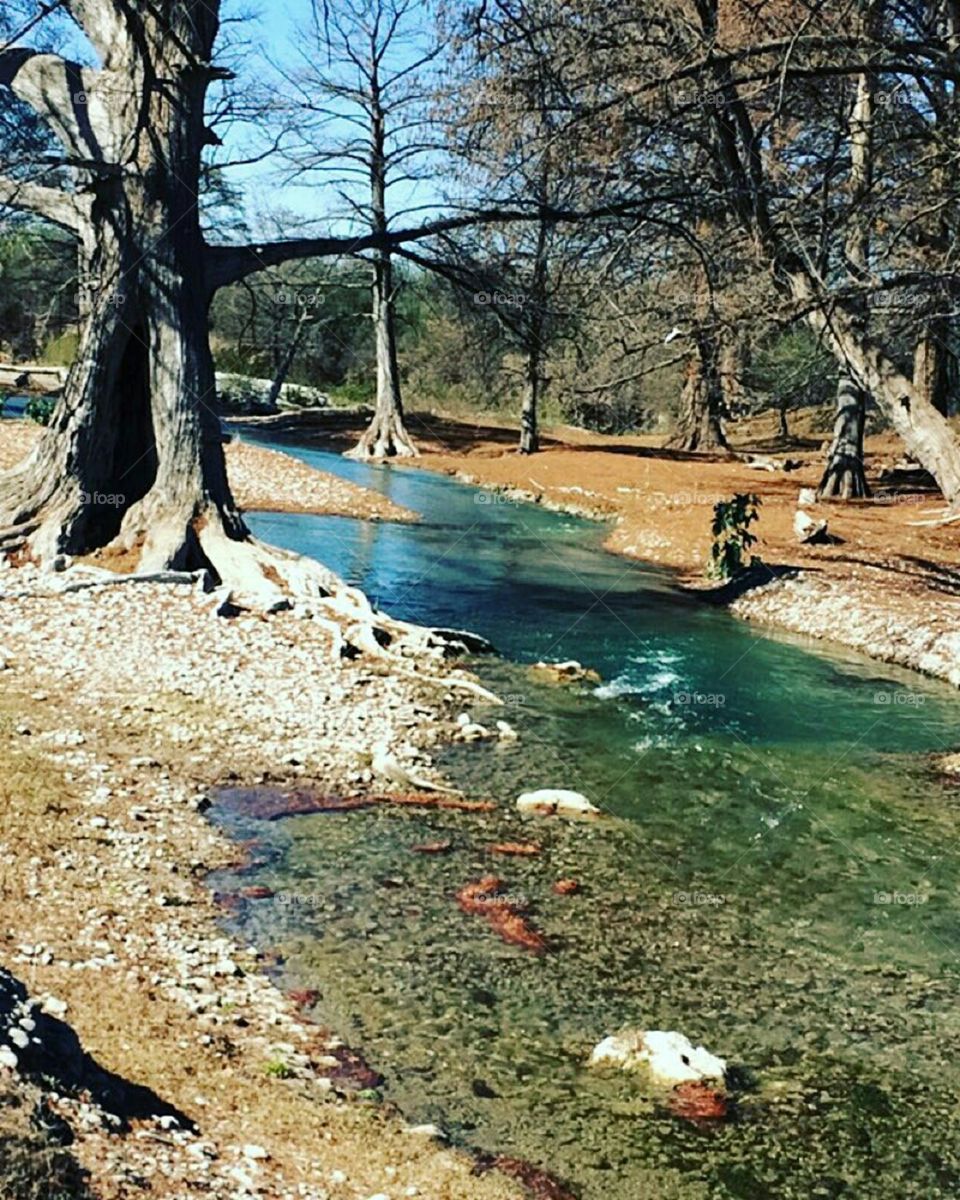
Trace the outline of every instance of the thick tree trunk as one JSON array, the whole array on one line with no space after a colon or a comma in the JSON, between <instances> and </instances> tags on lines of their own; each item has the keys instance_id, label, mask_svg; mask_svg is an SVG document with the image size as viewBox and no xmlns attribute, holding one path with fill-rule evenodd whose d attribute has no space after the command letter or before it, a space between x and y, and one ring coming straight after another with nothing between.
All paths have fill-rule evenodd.
<instances>
[{"instance_id":1,"label":"thick tree trunk","mask_svg":"<svg viewBox=\"0 0 960 1200\"><path fill-rule=\"evenodd\" d=\"M856 96L849 123L851 164L849 190L852 213L845 243L846 267L853 279L865 282L869 277L871 230L868 205L873 182L873 153L876 79L872 72L866 72L858 78ZM838 384L836 421L826 467L818 488L818 496L845 500L869 496L864 467L864 434L867 395L863 383L842 364ZM864 17L865 32L874 34L881 7L875 0L868 0ZM866 306L859 302L853 329L865 330L867 326Z\"/></svg>"},{"instance_id":2,"label":"thick tree trunk","mask_svg":"<svg viewBox=\"0 0 960 1200\"><path fill-rule=\"evenodd\" d=\"M958 386L957 361L949 347L950 325L948 317L931 318L925 325L915 348L913 378L913 388L944 417L951 416L951 403Z\"/></svg>"},{"instance_id":3,"label":"thick tree trunk","mask_svg":"<svg viewBox=\"0 0 960 1200\"><path fill-rule=\"evenodd\" d=\"M703 344L688 365L685 382L681 396L676 431L666 445L670 447L689 451L726 449L728 444L722 421L725 410L722 385L715 353L711 344Z\"/></svg>"},{"instance_id":4,"label":"thick tree trunk","mask_svg":"<svg viewBox=\"0 0 960 1200\"><path fill-rule=\"evenodd\" d=\"M806 311L809 325L821 337L840 363L849 364L849 369L865 386L875 401L887 415L909 453L932 474L947 501L953 506L960 503L960 446L948 422L930 401L896 367L884 353L861 329L858 315L835 303L831 304L819 297L813 281L804 273L795 271L786 276L792 295Z\"/></svg>"},{"instance_id":5,"label":"thick tree trunk","mask_svg":"<svg viewBox=\"0 0 960 1200\"><path fill-rule=\"evenodd\" d=\"M125 59L115 71L108 55L103 73L112 104L108 117L100 116L99 137L117 147L132 147L121 170L93 167L86 182L94 200L80 238L88 290L82 304L85 319L78 354L54 419L30 460L0 482L0 523L29 531L31 549L40 559L83 554L115 543L144 568L216 566L205 546L247 537L227 482L220 428L213 409L215 383L207 332L208 292L197 203L206 78L195 61L207 61L217 23L208 8L200 17L182 12L175 29L168 18L116 52ZM148 79L165 79L164 88L149 86ZM143 16L146 26L159 22L154 16Z\"/></svg>"},{"instance_id":6,"label":"thick tree trunk","mask_svg":"<svg viewBox=\"0 0 960 1200\"><path fill-rule=\"evenodd\" d=\"M870 494L865 475L863 456L863 443L866 405L866 394L849 375L844 373L838 381L837 410L833 438L826 467L818 488L818 497L827 499L832 498L846 500L865 497Z\"/></svg>"},{"instance_id":7,"label":"thick tree trunk","mask_svg":"<svg viewBox=\"0 0 960 1200\"><path fill-rule=\"evenodd\" d=\"M374 254L372 286L372 314L375 332L376 374L376 404L373 419L355 447L346 456L361 459L377 459L418 456L418 451L405 429L398 363L395 320L395 301L392 260L389 250L380 248ZM377 48L372 45L368 76L371 149L369 168L372 233L386 235L388 228L387 203L387 175L388 167L386 123L388 115L382 104Z\"/></svg>"}]
</instances>

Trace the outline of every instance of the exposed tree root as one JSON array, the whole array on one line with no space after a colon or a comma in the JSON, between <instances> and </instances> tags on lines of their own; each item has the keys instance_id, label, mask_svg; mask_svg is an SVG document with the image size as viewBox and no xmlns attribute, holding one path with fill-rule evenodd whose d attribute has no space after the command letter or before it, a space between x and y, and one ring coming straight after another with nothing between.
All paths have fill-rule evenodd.
<instances>
[{"instance_id":1,"label":"exposed tree root","mask_svg":"<svg viewBox=\"0 0 960 1200\"><path fill-rule=\"evenodd\" d=\"M362 461L379 461L391 458L412 458L419 457L419 451L405 428L402 416L397 412L377 413L355 447L345 453L345 457Z\"/></svg>"}]
</instances>

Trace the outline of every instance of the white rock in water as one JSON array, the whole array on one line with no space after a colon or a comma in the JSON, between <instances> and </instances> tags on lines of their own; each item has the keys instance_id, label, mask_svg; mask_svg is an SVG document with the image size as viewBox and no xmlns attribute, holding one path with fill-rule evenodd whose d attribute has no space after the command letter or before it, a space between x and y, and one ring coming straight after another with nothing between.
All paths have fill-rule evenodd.
<instances>
[{"instance_id":1,"label":"white rock in water","mask_svg":"<svg viewBox=\"0 0 960 1200\"><path fill-rule=\"evenodd\" d=\"M515 729L505 721L497 719L496 724L497 733L500 740L513 742L518 740L518 735Z\"/></svg>"},{"instance_id":2,"label":"white rock in water","mask_svg":"<svg viewBox=\"0 0 960 1200\"><path fill-rule=\"evenodd\" d=\"M519 811L544 815L581 816L598 816L600 812L587 798L578 792L562 789L539 789L541 790L520 794L515 805Z\"/></svg>"},{"instance_id":3,"label":"white rock in water","mask_svg":"<svg viewBox=\"0 0 960 1200\"><path fill-rule=\"evenodd\" d=\"M18 1062L17 1056L8 1046L0 1045L0 1067L5 1067L12 1070L17 1068Z\"/></svg>"},{"instance_id":4,"label":"white rock in water","mask_svg":"<svg viewBox=\"0 0 960 1200\"><path fill-rule=\"evenodd\" d=\"M646 1067L656 1081L672 1085L703 1080L722 1080L726 1071L727 1063L701 1046L694 1047L684 1035L674 1031L638 1031L634 1030L605 1038L594 1049L590 1058L590 1065L615 1065L626 1071Z\"/></svg>"}]
</instances>

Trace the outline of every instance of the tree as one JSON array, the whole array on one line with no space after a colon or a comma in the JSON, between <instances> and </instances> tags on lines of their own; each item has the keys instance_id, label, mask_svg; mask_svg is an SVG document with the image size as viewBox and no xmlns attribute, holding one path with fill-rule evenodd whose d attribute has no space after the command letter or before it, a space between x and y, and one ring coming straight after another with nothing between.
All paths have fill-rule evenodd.
<instances>
[{"instance_id":1,"label":"tree","mask_svg":"<svg viewBox=\"0 0 960 1200\"><path fill-rule=\"evenodd\" d=\"M930 181L931 161L935 135L923 121L897 122L890 115L897 106L886 104L884 130L875 136L874 169L883 183L870 191L869 215L876 242L867 277L854 279L837 257L864 217L862 195L835 182L847 178L842 154L849 141L849 111L837 103L838 82L870 75L886 97L901 91L912 97L911 114L922 108L931 80L960 81L955 45L927 21L928 5L920 0L887 0L875 31L857 29L860 2L828 7L813 0L774 0L761 6L741 0L675 0L653 15L637 16L635 25L590 0L581 0L580 38L591 47L593 75L606 80L608 93L582 114L585 121L623 124L638 163L654 161L654 146L673 148L680 173L687 178L706 177L739 227L750 251L766 268L785 305L809 326L884 412L910 452L934 476L951 505L960 503L960 445L941 413L899 365L899 357L885 346L885 333L879 321L864 318L864 297L881 296L911 280L925 284L951 274L950 245L941 245L934 266L906 252L917 217L911 202ZM685 85L694 87L695 101L671 106L668 98ZM678 201L672 211L688 229L692 223L689 202ZM702 109L710 111L711 138L702 137ZM597 23L585 36L583 21Z\"/></svg>"},{"instance_id":2,"label":"tree","mask_svg":"<svg viewBox=\"0 0 960 1200\"><path fill-rule=\"evenodd\" d=\"M563 36L562 27L552 22L552 4L537 0L532 3L504 1L460 14L457 59L461 82L454 108L455 118L454 153L466 168L468 183L490 201L519 207L532 203L534 219L510 231L500 249L501 279L494 282L492 296L505 295L513 300L497 312L524 357L519 452L527 455L538 451L540 410L549 379L550 350L570 332L572 322L558 301L566 279L584 254L587 225L562 226L551 214L559 208L576 205L579 178L574 167L575 145L566 137L561 116L562 99L551 64L556 59Z\"/></svg>"},{"instance_id":3,"label":"tree","mask_svg":"<svg viewBox=\"0 0 960 1200\"><path fill-rule=\"evenodd\" d=\"M204 106L209 87L224 74L212 59L220 14L218 0L171 0L160 8L149 0L70 0L66 5L99 61L97 68L21 45L0 50L0 87L34 110L60 145L55 174L43 182L0 179L6 201L68 230L77 237L84 275L90 284L78 352L52 422L29 459L0 478L0 549L23 545L41 563L105 548L124 553L143 570L208 567L219 580L260 595L276 594L279 584L317 588L325 574L257 543L250 535L227 483L206 317L215 290L289 260L387 248L384 236L300 238L235 246L208 245L201 232L199 196L202 149L216 139L205 123ZM400 240L433 233L432 225L394 234ZM119 506L97 504L104 494L123 497Z\"/></svg>"},{"instance_id":4,"label":"tree","mask_svg":"<svg viewBox=\"0 0 960 1200\"><path fill-rule=\"evenodd\" d=\"M371 255L371 311L375 340L376 400L372 422L348 456L359 458L414 457L418 452L406 429L397 348L397 295L401 282L394 269L393 252L386 240L392 222L402 215L393 199L397 191L416 192L416 185L428 171L429 154L436 149L430 106L435 84L429 73L441 50L436 38L424 34L424 11L414 0L344 0L331 9L313 0L312 45L303 68L291 78L293 92L284 107L296 118L296 143L288 151L296 180L319 178L338 192L342 218L381 239Z\"/></svg>"}]
</instances>

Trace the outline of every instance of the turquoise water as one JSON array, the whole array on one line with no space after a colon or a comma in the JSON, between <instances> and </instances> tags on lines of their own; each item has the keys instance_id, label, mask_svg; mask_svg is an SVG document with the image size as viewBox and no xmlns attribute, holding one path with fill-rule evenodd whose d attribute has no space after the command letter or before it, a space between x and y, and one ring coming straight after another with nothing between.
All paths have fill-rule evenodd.
<instances>
[{"instance_id":1,"label":"turquoise water","mask_svg":"<svg viewBox=\"0 0 960 1200\"><path fill-rule=\"evenodd\" d=\"M380 810L257 823L224 809L219 816L237 837L257 837L265 850L254 877L277 891L275 900L248 904L235 918L246 936L284 950L283 982L322 991L320 1014L385 1073L384 1095L414 1120L437 1121L465 1146L522 1157L558 1174L582 1200L616 1197L947 1197L960 1195L960 1077L952 1050L958 1034L958 796L935 777L922 753L952 747L960 708L951 689L846 654L759 632L676 592L668 575L604 553L602 526L493 497L421 471L367 467L319 451L292 447L305 460L374 487L424 515L418 526L370 525L343 519L261 514L252 519L257 534L322 559L400 617L474 629L492 639L505 657L476 667L508 704L502 711L471 710L480 721L504 716L521 734L518 745L473 745L447 750L442 766L470 793L499 803L493 815ZM626 1025L679 1030L742 1067L737 1121L699 1129L668 1114L664 1099L632 1077L588 1072L584 1060L600 1037ZM541 959L499 942L482 920L460 913L453 896L463 883L496 872L552 946ZM519 818L512 806L517 792L537 786L576 787L605 809L605 820L587 826ZM572 656L598 670L603 681L573 689L547 686L523 664ZM491 855L490 842L530 838L542 843L539 857L524 859ZM448 855L412 854L411 846L438 838L452 842ZM583 885L577 897L556 896L551 883L572 876ZM215 885L228 890L240 881L225 875Z\"/></svg>"}]
</instances>

